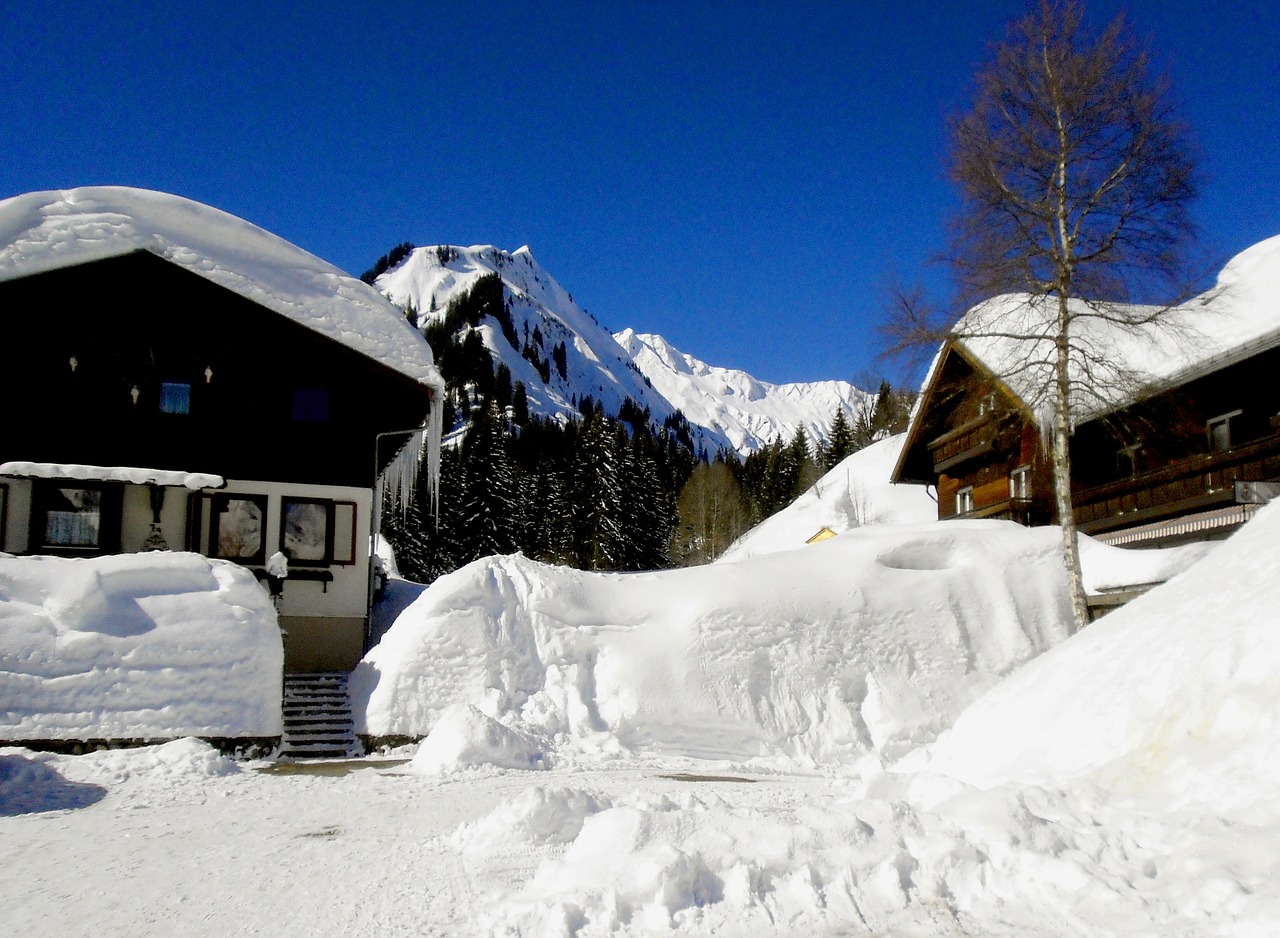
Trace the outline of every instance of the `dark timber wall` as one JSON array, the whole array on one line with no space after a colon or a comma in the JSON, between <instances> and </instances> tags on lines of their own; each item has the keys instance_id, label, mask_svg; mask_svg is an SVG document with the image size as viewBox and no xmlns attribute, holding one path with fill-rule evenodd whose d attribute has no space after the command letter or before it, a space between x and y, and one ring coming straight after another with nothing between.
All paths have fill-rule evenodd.
<instances>
[{"instance_id":1,"label":"dark timber wall","mask_svg":"<svg viewBox=\"0 0 1280 938\"><path fill-rule=\"evenodd\" d=\"M0 302L7 338L0 346L0 397L4 402L0 462L12 460L133 466L215 473L231 478L341 485L373 485L374 435L378 430L407 428L421 423L428 409L428 390L376 361L149 253L140 252L0 284ZM328 415L323 422L295 419L295 390L325 391ZM160 413L159 396L162 382L187 382L191 388L189 414ZM383 462L394 453L389 444Z\"/></svg>"}]
</instances>

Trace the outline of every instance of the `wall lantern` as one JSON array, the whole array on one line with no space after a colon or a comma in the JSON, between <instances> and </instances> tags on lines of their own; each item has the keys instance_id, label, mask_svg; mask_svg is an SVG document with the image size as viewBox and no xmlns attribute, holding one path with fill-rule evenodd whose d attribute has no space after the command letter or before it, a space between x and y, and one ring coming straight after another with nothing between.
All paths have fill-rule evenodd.
<instances>
[{"instance_id":1,"label":"wall lantern","mask_svg":"<svg viewBox=\"0 0 1280 938\"><path fill-rule=\"evenodd\" d=\"M140 389L136 385L131 388L131 392L130 392L133 404L136 405L139 399L140 395Z\"/></svg>"},{"instance_id":2,"label":"wall lantern","mask_svg":"<svg viewBox=\"0 0 1280 938\"><path fill-rule=\"evenodd\" d=\"M69 365L71 372L75 372L78 366L78 360L75 355L71 355L69 361Z\"/></svg>"},{"instance_id":3,"label":"wall lantern","mask_svg":"<svg viewBox=\"0 0 1280 938\"><path fill-rule=\"evenodd\" d=\"M204 376L207 384L211 383L213 372L211 366L207 366L204 372Z\"/></svg>"}]
</instances>

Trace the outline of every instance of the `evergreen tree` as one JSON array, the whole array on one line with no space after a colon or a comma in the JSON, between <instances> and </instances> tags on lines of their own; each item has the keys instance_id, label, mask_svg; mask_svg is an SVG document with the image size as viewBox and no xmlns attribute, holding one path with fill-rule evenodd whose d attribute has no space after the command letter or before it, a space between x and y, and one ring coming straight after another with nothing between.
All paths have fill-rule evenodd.
<instances>
[{"instance_id":1,"label":"evergreen tree","mask_svg":"<svg viewBox=\"0 0 1280 938\"><path fill-rule=\"evenodd\" d=\"M826 446L824 450L822 464L825 471L829 471L841 462L854 451L853 433L843 407L838 405L832 422Z\"/></svg>"},{"instance_id":2,"label":"evergreen tree","mask_svg":"<svg viewBox=\"0 0 1280 938\"><path fill-rule=\"evenodd\" d=\"M597 415L585 420L575 454L573 472L574 556L579 568L594 570L615 568L621 553L621 505L617 458L605 420Z\"/></svg>"},{"instance_id":3,"label":"evergreen tree","mask_svg":"<svg viewBox=\"0 0 1280 938\"><path fill-rule=\"evenodd\" d=\"M516 476L507 448L502 419L493 401L477 413L477 418L464 440L463 457L467 477L460 508L464 537L462 557L463 562L495 554L512 553L517 547L516 538L518 527Z\"/></svg>"},{"instance_id":4,"label":"evergreen tree","mask_svg":"<svg viewBox=\"0 0 1280 938\"><path fill-rule=\"evenodd\" d=\"M523 382L517 381L514 389L512 398L513 420L516 425L523 427L529 422L530 417L528 399L526 388Z\"/></svg>"}]
</instances>

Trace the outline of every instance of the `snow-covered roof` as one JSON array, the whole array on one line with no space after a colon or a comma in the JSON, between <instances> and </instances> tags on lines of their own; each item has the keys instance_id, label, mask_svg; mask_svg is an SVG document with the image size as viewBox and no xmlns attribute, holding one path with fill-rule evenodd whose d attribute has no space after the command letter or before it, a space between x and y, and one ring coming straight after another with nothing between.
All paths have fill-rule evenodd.
<instances>
[{"instance_id":1,"label":"snow-covered roof","mask_svg":"<svg viewBox=\"0 0 1280 938\"><path fill-rule=\"evenodd\" d=\"M1169 310L1147 325L1127 326L1097 315L1084 302L1074 301L1073 314L1086 314L1072 323L1073 396L1069 406L1073 425L1094 419L1164 390L1181 385L1280 345L1280 234L1252 246L1228 261L1211 289ZM958 353L992 374L1042 428L1052 424L1052 346L1056 311L1053 302L1016 293L992 298L967 311L933 359L913 408L903 449L891 478L902 479L908 456L918 444L929 398L949 355ZM1141 320L1159 307L1117 306L1109 311L1118 319Z\"/></svg>"},{"instance_id":2,"label":"snow-covered roof","mask_svg":"<svg viewBox=\"0 0 1280 938\"><path fill-rule=\"evenodd\" d=\"M147 484L171 487L184 487L194 491L202 489L219 489L226 486L224 477L215 474L133 467L104 467L88 465L11 461L0 465L0 477L87 481L120 482L140 485Z\"/></svg>"},{"instance_id":3,"label":"snow-covered roof","mask_svg":"<svg viewBox=\"0 0 1280 938\"><path fill-rule=\"evenodd\" d=\"M298 247L246 221L215 208L174 195L126 187L89 187L26 193L0 202L0 282L145 250L363 354L424 385L444 387L426 342L391 303L368 285Z\"/></svg>"},{"instance_id":4,"label":"snow-covered roof","mask_svg":"<svg viewBox=\"0 0 1280 938\"><path fill-rule=\"evenodd\" d=\"M1072 325L1074 397L1070 405L1073 423L1092 419L1164 389L1182 384L1280 344L1280 235L1254 245L1231 260L1221 272L1213 288L1162 314L1159 307L1129 305L1094 308L1082 301L1072 301ZM1013 294L993 298L972 308L954 327L955 342L996 377L1044 423L1052 387L1052 347L1056 324L1056 304L1047 298ZM940 364L936 359L926 389Z\"/></svg>"}]
</instances>

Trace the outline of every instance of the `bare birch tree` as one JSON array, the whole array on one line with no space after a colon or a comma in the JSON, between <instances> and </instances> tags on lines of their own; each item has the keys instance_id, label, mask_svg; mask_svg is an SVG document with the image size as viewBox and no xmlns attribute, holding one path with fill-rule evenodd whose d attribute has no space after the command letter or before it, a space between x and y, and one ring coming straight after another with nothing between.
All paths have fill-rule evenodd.
<instances>
[{"instance_id":1,"label":"bare birch tree","mask_svg":"<svg viewBox=\"0 0 1280 938\"><path fill-rule=\"evenodd\" d=\"M949 174L961 195L950 257L965 304L1003 294L1014 294L1018 301L989 304L986 315L966 315L951 334L972 341L1005 342L1019 351L1004 367L1018 370L1017 383L1031 390L1039 421L1048 436L1056 512L1061 523L1076 625L1088 623L1072 504L1069 438L1074 418L1095 402L1100 410L1115 397L1122 378L1114 340L1100 343L1098 336L1149 331L1169 306L1133 306L1129 301L1177 278L1194 230L1187 211L1195 190L1192 153L1184 126L1174 115L1166 81L1151 74L1147 53L1138 48L1122 15L1094 34L1085 27L1082 7L1071 0L1039 0L1037 7L1011 27L975 76L973 106L952 122Z\"/></svg>"}]
</instances>

